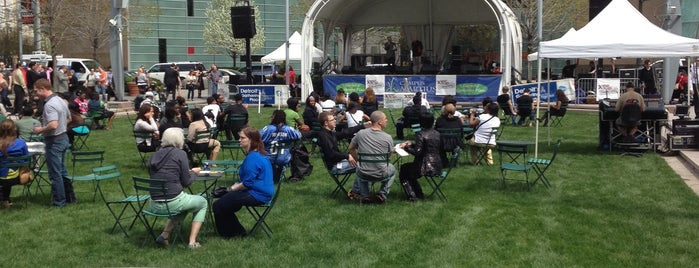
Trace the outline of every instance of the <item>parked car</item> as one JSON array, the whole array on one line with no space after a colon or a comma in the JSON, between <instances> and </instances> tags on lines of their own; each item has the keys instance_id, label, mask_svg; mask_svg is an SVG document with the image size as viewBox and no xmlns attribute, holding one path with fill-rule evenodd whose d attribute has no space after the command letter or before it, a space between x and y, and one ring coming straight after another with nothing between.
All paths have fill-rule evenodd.
<instances>
[{"instance_id":1,"label":"parked car","mask_svg":"<svg viewBox=\"0 0 699 268\"><path fill-rule=\"evenodd\" d=\"M201 70L207 70L201 62L174 62L179 68L179 75L181 80L185 79L188 74L190 70L194 69ZM154 78L160 81L164 81L164 76L165 70L169 69L173 62L168 63L157 63L150 67L147 72L150 78Z\"/></svg>"}]
</instances>

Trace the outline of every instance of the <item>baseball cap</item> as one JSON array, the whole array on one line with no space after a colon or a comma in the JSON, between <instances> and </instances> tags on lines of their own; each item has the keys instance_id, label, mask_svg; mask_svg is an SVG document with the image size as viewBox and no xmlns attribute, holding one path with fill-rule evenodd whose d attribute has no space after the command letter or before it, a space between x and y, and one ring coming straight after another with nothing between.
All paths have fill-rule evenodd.
<instances>
[{"instance_id":1,"label":"baseball cap","mask_svg":"<svg viewBox=\"0 0 699 268\"><path fill-rule=\"evenodd\" d=\"M145 93L145 97L154 97L154 96L153 92L148 91L148 92Z\"/></svg>"}]
</instances>

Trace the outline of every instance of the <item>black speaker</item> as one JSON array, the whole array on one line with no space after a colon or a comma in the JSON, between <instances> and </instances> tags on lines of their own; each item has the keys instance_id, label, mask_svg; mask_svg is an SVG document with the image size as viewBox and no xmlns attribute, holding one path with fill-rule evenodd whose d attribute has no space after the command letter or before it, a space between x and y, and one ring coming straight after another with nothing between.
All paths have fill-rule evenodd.
<instances>
[{"instance_id":1,"label":"black speaker","mask_svg":"<svg viewBox=\"0 0 699 268\"><path fill-rule=\"evenodd\" d=\"M234 7L231 7L231 21L233 33L234 38L252 38L256 35L255 20L254 9L250 6L238 6Z\"/></svg>"},{"instance_id":2,"label":"black speaker","mask_svg":"<svg viewBox=\"0 0 699 268\"><path fill-rule=\"evenodd\" d=\"M589 3L589 20L591 20L608 5L611 1L612 0L590 0Z\"/></svg>"}]
</instances>

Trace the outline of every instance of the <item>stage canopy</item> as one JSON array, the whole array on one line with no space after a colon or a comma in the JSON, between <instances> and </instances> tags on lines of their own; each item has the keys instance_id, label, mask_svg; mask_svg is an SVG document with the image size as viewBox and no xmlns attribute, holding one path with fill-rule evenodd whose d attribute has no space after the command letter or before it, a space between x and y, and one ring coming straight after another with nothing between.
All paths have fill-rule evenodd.
<instances>
[{"instance_id":1,"label":"stage canopy","mask_svg":"<svg viewBox=\"0 0 699 268\"><path fill-rule=\"evenodd\" d=\"M288 40L289 44L289 51L288 60L301 60L302 56L303 46L303 39L300 33L294 32ZM271 62L284 61L286 58L286 45L285 43L278 47L277 49L261 58L261 63L265 64ZM323 57L323 51L317 48L312 47L312 58L313 62L318 62L322 61Z\"/></svg>"},{"instance_id":2,"label":"stage canopy","mask_svg":"<svg viewBox=\"0 0 699 268\"><path fill-rule=\"evenodd\" d=\"M613 0L609 5L584 27L574 32L570 32L558 39L540 42L539 55L543 58L602 58L625 57L635 58L670 57L699 56L699 40L676 35L658 27L649 21L626 0Z\"/></svg>"},{"instance_id":3,"label":"stage canopy","mask_svg":"<svg viewBox=\"0 0 699 268\"><path fill-rule=\"evenodd\" d=\"M314 27L322 26L325 38L321 44L327 45L327 40L337 27L342 31L342 38L345 42L342 47L343 55L340 60L344 64L349 64L351 55L351 33L370 27L383 26L399 26L409 40L413 36L422 41L425 48L433 50L434 56L442 61L449 56L455 25L494 24L499 26L500 34L500 59L504 76L509 79L502 79L506 84L510 82L511 66L521 70L521 31L515 15L501 0L316 0L306 14L303 26L302 34L304 41L304 57L302 61L303 88L306 95L312 88L310 76ZM328 50L323 47L324 52Z\"/></svg>"}]
</instances>

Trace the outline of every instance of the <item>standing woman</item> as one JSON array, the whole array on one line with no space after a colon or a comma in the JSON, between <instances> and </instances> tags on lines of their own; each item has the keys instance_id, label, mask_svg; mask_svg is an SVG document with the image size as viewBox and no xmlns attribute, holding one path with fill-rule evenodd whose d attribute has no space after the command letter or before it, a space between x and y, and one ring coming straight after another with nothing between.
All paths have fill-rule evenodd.
<instances>
[{"instance_id":1,"label":"standing woman","mask_svg":"<svg viewBox=\"0 0 699 268\"><path fill-rule=\"evenodd\" d=\"M216 228L219 235L225 238L241 237L246 235L246 231L234 213L238 211L244 206L262 205L270 201L274 192L273 175L271 163L266 159L264 145L261 139L260 132L253 127L246 127L240 133L240 145L246 153L245 159L239 169L239 174L240 182L235 183L229 188L227 193L213 204L213 209L215 218Z\"/></svg>"},{"instance_id":2,"label":"standing woman","mask_svg":"<svg viewBox=\"0 0 699 268\"><path fill-rule=\"evenodd\" d=\"M147 90L149 83L149 79L143 67L139 67L137 71L137 75L136 79L137 85L141 94L145 94Z\"/></svg>"},{"instance_id":3,"label":"standing woman","mask_svg":"<svg viewBox=\"0 0 699 268\"><path fill-rule=\"evenodd\" d=\"M0 161L5 162L3 159L9 156L12 157L28 155L29 154L27 145L23 139L18 138L18 131L14 121L5 118L0 124ZM10 199L12 185L19 184L19 172L10 172L10 168L0 168L0 207L4 208L8 208L12 206Z\"/></svg>"},{"instance_id":4,"label":"standing woman","mask_svg":"<svg viewBox=\"0 0 699 268\"><path fill-rule=\"evenodd\" d=\"M187 100L193 100L194 98L194 90L197 85L198 78L196 69L192 69L186 78L187 98Z\"/></svg>"},{"instance_id":5,"label":"standing woman","mask_svg":"<svg viewBox=\"0 0 699 268\"><path fill-rule=\"evenodd\" d=\"M163 231L156 239L156 243L163 245L169 244L170 233L174 228L176 223L182 222L189 212L193 213L193 217L188 244L188 248L193 249L201 246L196 240L197 236L206 216L207 206L207 201L203 196L196 194L194 195L185 193L183 189L191 185L194 180L196 175L200 172L200 168L196 167L189 170L189 162L186 153L182 150L184 143L184 135L182 129L178 128L169 128L163 133L162 140L162 148L153 154L148 163L150 179L166 181L167 193L157 192L151 192L150 210L160 213L168 213L168 207L170 212L177 213L177 215L169 218Z\"/></svg>"}]
</instances>

